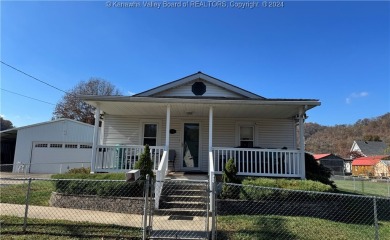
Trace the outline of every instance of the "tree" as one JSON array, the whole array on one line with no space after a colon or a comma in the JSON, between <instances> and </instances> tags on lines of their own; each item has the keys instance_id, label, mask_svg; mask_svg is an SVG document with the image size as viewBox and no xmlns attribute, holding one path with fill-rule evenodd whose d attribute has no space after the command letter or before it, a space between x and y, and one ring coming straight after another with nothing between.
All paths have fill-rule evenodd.
<instances>
[{"instance_id":1,"label":"tree","mask_svg":"<svg viewBox=\"0 0 390 240\"><path fill-rule=\"evenodd\" d=\"M321 164L318 164L313 155L309 154L310 153L305 153L305 163L306 175L306 179L320 182L324 184L329 185L333 188L337 188L334 182L330 179L332 175L331 170Z\"/></svg>"},{"instance_id":2,"label":"tree","mask_svg":"<svg viewBox=\"0 0 390 240\"><path fill-rule=\"evenodd\" d=\"M222 186L221 198L228 199L235 199L239 198L240 189L236 186L228 183L236 183L236 184L241 182L239 178L237 176L237 168L235 165L234 159L229 159L226 164L223 172L222 179L224 183L223 188Z\"/></svg>"},{"instance_id":3,"label":"tree","mask_svg":"<svg viewBox=\"0 0 390 240\"><path fill-rule=\"evenodd\" d=\"M63 97L57 104L53 113L53 119L63 118L67 118L76 120L85 123L94 124L94 114L95 108L78 98L77 95L98 95L103 96L116 95L120 95L119 90L113 85L109 82L105 80L97 78L92 78L87 81L88 82L82 81L79 83L71 90L67 93Z\"/></svg>"},{"instance_id":4,"label":"tree","mask_svg":"<svg viewBox=\"0 0 390 240\"><path fill-rule=\"evenodd\" d=\"M0 127L0 131L6 130L9 129L14 128L13 123L9 120L7 120L2 117L0 117L1 126Z\"/></svg>"}]
</instances>

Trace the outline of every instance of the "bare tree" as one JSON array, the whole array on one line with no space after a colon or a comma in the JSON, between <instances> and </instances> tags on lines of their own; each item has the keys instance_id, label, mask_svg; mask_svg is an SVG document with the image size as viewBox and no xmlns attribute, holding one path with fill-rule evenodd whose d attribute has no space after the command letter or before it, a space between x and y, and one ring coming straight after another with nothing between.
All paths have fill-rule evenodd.
<instances>
[{"instance_id":1,"label":"bare tree","mask_svg":"<svg viewBox=\"0 0 390 240\"><path fill-rule=\"evenodd\" d=\"M13 123L9 120L7 120L2 117L0 117L1 126L0 127L0 131L6 130L9 129L14 128L14 127Z\"/></svg>"},{"instance_id":2,"label":"bare tree","mask_svg":"<svg viewBox=\"0 0 390 240\"><path fill-rule=\"evenodd\" d=\"M63 118L67 118L72 119L86 123L94 124L94 112L95 108L81 100L76 95L98 95L102 96L115 95L120 95L119 90L113 85L109 82L105 80L96 78L92 78L87 81L88 82L82 81L79 83L71 90L66 94L63 97L56 105L55 109L53 113L53 119Z\"/></svg>"}]
</instances>

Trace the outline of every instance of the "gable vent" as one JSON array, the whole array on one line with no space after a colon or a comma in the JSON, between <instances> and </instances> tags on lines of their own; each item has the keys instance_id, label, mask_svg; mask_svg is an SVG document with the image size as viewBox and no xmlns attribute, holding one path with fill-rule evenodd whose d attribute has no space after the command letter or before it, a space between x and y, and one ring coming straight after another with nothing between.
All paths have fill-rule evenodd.
<instances>
[{"instance_id":1,"label":"gable vent","mask_svg":"<svg viewBox=\"0 0 390 240\"><path fill-rule=\"evenodd\" d=\"M202 82L195 82L192 86L192 91L194 94L194 95L198 96L202 96L206 91L206 85Z\"/></svg>"}]
</instances>

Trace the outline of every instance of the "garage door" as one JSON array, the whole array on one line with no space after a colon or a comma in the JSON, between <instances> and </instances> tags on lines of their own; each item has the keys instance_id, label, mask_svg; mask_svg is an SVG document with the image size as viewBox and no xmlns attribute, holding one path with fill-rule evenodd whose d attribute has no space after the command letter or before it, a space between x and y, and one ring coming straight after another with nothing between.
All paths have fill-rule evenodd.
<instances>
[{"instance_id":1,"label":"garage door","mask_svg":"<svg viewBox=\"0 0 390 240\"><path fill-rule=\"evenodd\" d=\"M90 161L92 153L92 143L67 143L45 142L34 142L33 145L31 162L30 171L32 173L63 173L73 168L86 167L90 167Z\"/></svg>"}]
</instances>

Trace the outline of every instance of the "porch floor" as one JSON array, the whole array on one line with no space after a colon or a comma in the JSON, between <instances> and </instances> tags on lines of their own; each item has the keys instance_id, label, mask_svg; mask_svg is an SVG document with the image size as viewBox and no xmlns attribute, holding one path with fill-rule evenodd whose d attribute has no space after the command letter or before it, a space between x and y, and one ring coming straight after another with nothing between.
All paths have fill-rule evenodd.
<instances>
[{"instance_id":1,"label":"porch floor","mask_svg":"<svg viewBox=\"0 0 390 240\"><path fill-rule=\"evenodd\" d=\"M199 173L181 172L171 172L165 177L169 179L184 180L208 180L208 174L206 173Z\"/></svg>"}]
</instances>

